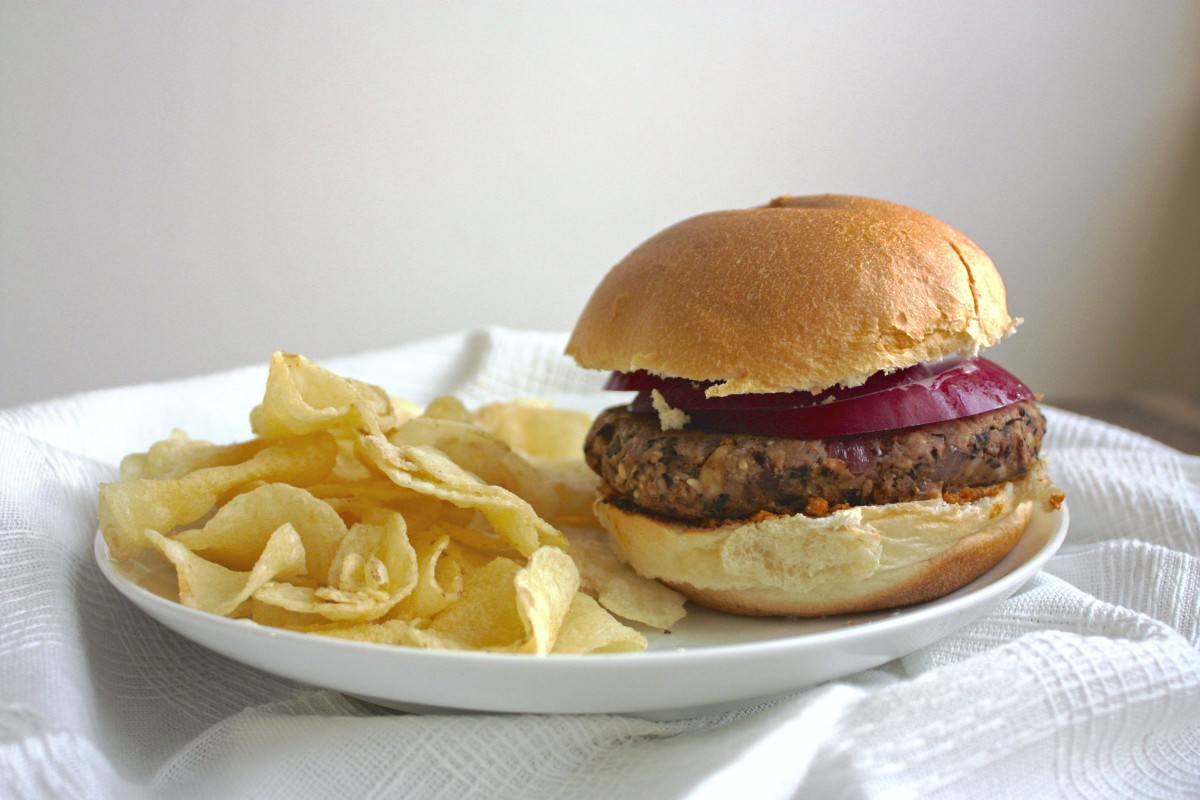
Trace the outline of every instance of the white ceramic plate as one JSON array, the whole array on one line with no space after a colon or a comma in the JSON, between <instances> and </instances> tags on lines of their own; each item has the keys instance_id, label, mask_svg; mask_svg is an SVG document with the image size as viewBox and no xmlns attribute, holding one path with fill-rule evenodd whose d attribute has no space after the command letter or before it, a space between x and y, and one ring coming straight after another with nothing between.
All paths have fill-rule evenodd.
<instances>
[{"instance_id":1,"label":"white ceramic plate","mask_svg":"<svg viewBox=\"0 0 1200 800\"><path fill-rule=\"evenodd\" d=\"M414 711L470 711L536 713L621 713L653 718L678 718L730 708L871 668L924 647L979 618L1027 582L1059 548L1069 527L1067 506L1052 515L1038 515L1014 550L989 572L949 596L903 610L812 620L764 619L730 616L689 605L688 616L669 634L648 632L649 650L638 654L533 657L526 655L433 651L347 641L286 631L207 614L183 606L154 591L152 577L111 562L103 537L95 537L95 557L106 578L139 608L175 632L229 658L281 676L350 694L385 706Z\"/></svg>"}]
</instances>

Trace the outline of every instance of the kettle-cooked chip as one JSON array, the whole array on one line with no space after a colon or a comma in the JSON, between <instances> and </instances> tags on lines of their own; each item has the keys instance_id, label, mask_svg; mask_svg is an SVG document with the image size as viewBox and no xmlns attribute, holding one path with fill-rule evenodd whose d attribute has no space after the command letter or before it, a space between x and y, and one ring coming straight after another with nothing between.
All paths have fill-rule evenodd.
<instances>
[{"instance_id":1,"label":"kettle-cooked chip","mask_svg":"<svg viewBox=\"0 0 1200 800\"><path fill-rule=\"evenodd\" d=\"M246 461L236 465L201 468L177 479L138 479L100 485L99 520L101 530L114 558L124 561L149 546L144 534L146 528L169 534L178 526L192 523L209 513L221 498L232 490L261 481L290 483L301 486L321 481L332 467L336 456L336 444L328 433L318 433L279 441L262 450Z\"/></svg>"},{"instance_id":2,"label":"kettle-cooked chip","mask_svg":"<svg viewBox=\"0 0 1200 800\"><path fill-rule=\"evenodd\" d=\"M403 619L393 619L378 623L369 623L350 626L315 626L308 628L307 632L324 635L335 638L380 644L397 645L434 649L461 649L461 643Z\"/></svg>"},{"instance_id":3,"label":"kettle-cooked chip","mask_svg":"<svg viewBox=\"0 0 1200 800\"><path fill-rule=\"evenodd\" d=\"M259 603L276 606L285 611L310 617L314 616L330 620L350 622L360 622L379 618L387 609L385 605L387 598L376 592L344 592L327 587L314 588L289 582L273 581L264 584L253 592L253 599Z\"/></svg>"},{"instance_id":4,"label":"kettle-cooked chip","mask_svg":"<svg viewBox=\"0 0 1200 800\"><path fill-rule=\"evenodd\" d=\"M615 555L602 532L597 529L571 528L566 530L570 543L570 551L580 571L584 591L594 596L604 608L622 618L662 630L667 630L685 616L685 596L659 582L642 577Z\"/></svg>"},{"instance_id":5,"label":"kettle-cooked chip","mask_svg":"<svg viewBox=\"0 0 1200 800\"><path fill-rule=\"evenodd\" d=\"M540 473L527 461L501 440L468 423L425 417L419 417L404 424L388 437L393 444L435 448L463 469L485 482L508 490L527 501L543 519L553 519L558 511L558 498L553 488L544 481Z\"/></svg>"},{"instance_id":6,"label":"kettle-cooked chip","mask_svg":"<svg viewBox=\"0 0 1200 800\"><path fill-rule=\"evenodd\" d=\"M487 649L546 654L550 651L578 587L578 573L569 557L559 548L545 547L535 552L524 569L512 560L499 557L466 579L460 599L432 619L429 629L455 640L472 649Z\"/></svg>"},{"instance_id":7,"label":"kettle-cooked chip","mask_svg":"<svg viewBox=\"0 0 1200 800\"><path fill-rule=\"evenodd\" d=\"M450 537L432 530L412 535L412 545L417 556L418 578L413 590L387 615L411 619L429 620L456 600L462 588L464 571L460 561L453 558L443 558L450 543Z\"/></svg>"},{"instance_id":8,"label":"kettle-cooked chip","mask_svg":"<svg viewBox=\"0 0 1200 800\"><path fill-rule=\"evenodd\" d=\"M431 400L420 416L430 419L444 420L468 424L472 423L473 419L472 415L465 405L459 398L448 395L444 395Z\"/></svg>"},{"instance_id":9,"label":"kettle-cooked chip","mask_svg":"<svg viewBox=\"0 0 1200 800\"><path fill-rule=\"evenodd\" d=\"M351 527L328 568L326 580L316 587L276 582L264 585L252 594L259 603L277 606L292 613L314 615L336 621L364 621L382 618L412 591L418 580L417 556L409 541L403 516L396 512L380 510L370 520Z\"/></svg>"},{"instance_id":10,"label":"kettle-cooked chip","mask_svg":"<svg viewBox=\"0 0 1200 800\"><path fill-rule=\"evenodd\" d=\"M331 626L329 620L317 614L293 611L279 606L258 600L252 595L249 602L249 619L259 624L266 626L299 631L314 628L320 626Z\"/></svg>"},{"instance_id":11,"label":"kettle-cooked chip","mask_svg":"<svg viewBox=\"0 0 1200 800\"><path fill-rule=\"evenodd\" d=\"M600 479L578 455L572 458L536 460L533 465L546 485L552 489L556 497L556 515L552 521L559 525L598 525L593 508Z\"/></svg>"},{"instance_id":12,"label":"kettle-cooked chip","mask_svg":"<svg viewBox=\"0 0 1200 800\"><path fill-rule=\"evenodd\" d=\"M321 580L328 572L336 551L347 534L347 527L335 510L304 489L281 483L269 483L236 496L219 509L202 528L183 530L174 539L209 560L235 570L248 570L257 560L269 538L280 525L289 524L297 531L306 552L306 575Z\"/></svg>"},{"instance_id":13,"label":"kettle-cooked chip","mask_svg":"<svg viewBox=\"0 0 1200 800\"><path fill-rule=\"evenodd\" d=\"M556 408L544 401L523 399L484 405L474 413L474 422L483 430L507 444L522 457L537 474L540 481L555 498L555 503L545 503L545 507L554 512L547 518L557 524L595 524L596 520L592 509L599 478L587 467L581 456L584 440L592 422L592 416L579 410Z\"/></svg>"},{"instance_id":14,"label":"kettle-cooked chip","mask_svg":"<svg viewBox=\"0 0 1200 800\"><path fill-rule=\"evenodd\" d=\"M274 354L263 399L250 413L256 439L225 445L193 440L181 431L122 461L121 480L100 486L98 519L112 558L125 561L146 552L161 554L174 569L182 603L211 613L248 618L259 624L357 641L441 649L477 649L530 654L612 652L645 649L646 638L612 616L664 628L681 616L681 598L669 589L636 577L595 539L573 532L571 545L556 524L594 524L591 508L596 479L583 463L581 443L591 417L533 401L493 404L471 413L457 397L438 397L420 413L405 404L401 412L381 388L337 375L293 354Z\"/></svg>"},{"instance_id":15,"label":"kettle-cooked chip","mask_svg":"<svg viewBox=\"0 0 1200 800\"><path fill-rule=\"evenodd\" d=\"M591 597L581 592L575 595L559 632L552 652L563 654L638 652L646 649L647 641L641 633L620 623Z\"/></svg>"},{"instance_id":16,"label":"kettle-cooked chip","mask_svg":"<svg viewBox=\"0 0 1200 800\"><path fill-rule=\"evenodd\" d=\"M578 458L583 449L585 437L593 421L592 415L573 409L558 409L544 401L525 399L493 403L482 406L474 414L475 421L484 430L500 439L519 452L538 459L569 459Z\"/></svg>"},{"instance_id":17,"label":"kettle-cooked chip","mask_svg":"<svg viewBox=\"0 0 1200 800\"><path fill-rule=\"evenodd\" d=\"M397 485L444 500L458 507L477 510L485 516L495 531L523 555L528 557L541 544L566 545L562 534L538 516L530 504L508 490L487 484L459 466L439 451L427 447L395 445L382 436L368 435L363 438L363 449L374 464Z\"/></svg>"},{"instance_id":18,"label":"kettle-cooked chip","mask_svg":"<svg viewBox=\"0 0 1200 800\"><path fill-rule=\"evenodd\" d=\"M526 630L516 604L515 577L522 567L510 559L498 557L476 572L466 577L459 599L434 617L428 627L430 631L455 641L464 649L512 649L525 638Z\"/></svg>"},{"instance_id":19,"label":"kettle-cooked chip","mask_svg":"<svg viewBox=\"0 0 1200 800\"><path fill-rule=\"evenodd\" d=\"M392 605L407 596L414 588L418 579L418 557L409 539L406 520L400 512L384 509L378 509L368 515L367 520L353 526L341 543L328 572L328 585L344 591L380 590L386 593Z\"/></svg>"},{"instance_id":20,"label":"kettle-cooked chip","mask_svg":"<svg viewBox=\"0 0 1200 800\"><path fill-rule=\"evenodd\" d=\"M262 403L251 411L251 427L258 436L272 438L330 430L365 428L373 432L390 430L397 422L388 394L378 387L352 379L339 376L298 355L277 352L273 355L268 373L266 392Z\"/></svg>"},{"instance_id":21,"label":"kettle-cooked chip","mask_svg":"<svg viewBox=\"0 0 1200 800\"><path fill-rule=\"evenodd\" d=\"M527 566L518 572L514 580L518 610L527 633L526 639L518 649L542 655L550 652L579 586L579 572L569 555L556 547L542 547L531 556Z\"/></svg>"},{"instance_id":22,"label":"kettle-cooked chip","mask_svg":"<svg viewBox=\"0 0 1200 800\"><path fill-rule=\"evenodd\" d=\"M201 558L179 542L167 538L152 530L146 530L149 543L175 565L178 579L180 602L192 608L223 616L233 615L238 612L255 591L275 579L286 578L303 569L305 553L299 536L290 524L284 524L271 535L256 563L248 572L235 571Z\"/></svg>"},{"instance_id":23,"label":"kettle-cooked chip","mask_svg":"<svg viewBox=\"0 0 1200 800\"><path fill-rule=\"evenodd\" d=\"M244 462L271 444L269 440L257 439L226 445L217 445L207 441L191 439L184 431L174 430L170 437L153 444L146 453L130 454L123 459L120 466L120 479L125 481L141 478L173 479L182 477L198 469L217 466L228 466Z\"/></svg>"}]
</instances>

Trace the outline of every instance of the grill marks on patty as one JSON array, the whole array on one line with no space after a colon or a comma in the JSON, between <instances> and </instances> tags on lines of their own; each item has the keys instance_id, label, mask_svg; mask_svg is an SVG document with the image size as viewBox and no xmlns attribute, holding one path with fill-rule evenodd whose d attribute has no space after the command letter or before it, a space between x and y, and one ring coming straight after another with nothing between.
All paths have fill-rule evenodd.
<instances>
[{"instance_id":1,"label":"grill marks on patty","mask_svg":"<svg viewBox=\"0 0 1200 800\"><path fill-rule=\"evenodd\" d=\"M724 518L748 518L763 512L794 515L813 508L881 504L928 499L1005 482L1023 475L1037 459L1045 427L1044 418L1034 401L1025 401L984 414L908 429L819 440L800 440L705 432L699 430L661 431L656 415L635 414L622 407L608 409L595 420L584 447L588 465L602 478L606 490L618 503L694 524Z\"/></svg>"}]
</instances>

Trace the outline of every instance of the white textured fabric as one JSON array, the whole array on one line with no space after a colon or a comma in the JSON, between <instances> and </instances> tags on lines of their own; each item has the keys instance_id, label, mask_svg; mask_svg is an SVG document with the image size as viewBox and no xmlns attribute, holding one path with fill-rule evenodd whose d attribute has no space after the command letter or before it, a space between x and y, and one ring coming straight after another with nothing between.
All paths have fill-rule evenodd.
<instances>
[{"instance_id":1,"label":"white textured fabric","mask_svg":"<svg viewBox=\"0 0 1200 800\"><path fill-rule=\"evenodd\" d=\"M241 666L186 641L149 620L109 587L92 561L97 483L114 478L119 458L181 428L198 437L228 442L248 435L247 411L260 398L265 376L265 366L183 381L94 392L0 413L0 798L243 797L247 798L372 797L826 797L859 798L1200 797L1200 461L1127 431L1050 408L1045 453L1071 507L1072 527L1065 547L1027 587L980 621L935 644L883 667L722 716L671 723L609 716L417 716L394 713ZM453 391L472 404L495 398L544 395L563 403L597 391L600 377L577 370L560 355L565 336L490 329L324 363L418 400Z\"/></svg>"}]
</instances>

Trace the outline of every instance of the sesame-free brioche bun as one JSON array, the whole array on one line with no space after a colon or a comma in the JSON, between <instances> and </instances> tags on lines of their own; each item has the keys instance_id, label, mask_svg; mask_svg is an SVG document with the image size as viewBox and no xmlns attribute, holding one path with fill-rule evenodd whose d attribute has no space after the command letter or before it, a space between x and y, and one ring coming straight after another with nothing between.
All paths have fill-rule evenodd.
<instances>
[{"instance_id":1,"label":"sesame-free brioche bun","mask_svg":"<svg viewBox=\"0 0 1200 800\"><path fill-rule=\"evenodd\" d=\"M599 284L577 323L566 350L582 367L618 371L645 370L656 375L719 382L708 391L711 396L796 390L816 392L835 385L856 386L876 372L894 370L960 353L973 355L1010 333L1018 321L1008 317L1004 286L990 258L961 232L926 214L891 202L843 194L779 198L764 207L701 214L673 225L649 239L616 265Z\"/></svg>"},{"instance_id":2,"label":"sesame-free brioche bun","mask_svg":"<svg viewBox=\"0 0 1200 800\"><path fill-rule=\"evenodd\" d=\"M847 508L824 517L772 516L756 521L730 521L716 527L699 527L625 510L606 500L596 501L596 512L619 557L644 576L659 580L704 606L741 615L823 616L906 606L943 596L981 576L1014 548L1035 515L1053 513L1055 489L1040 464L1022 479L1005 484L997 494L960 505L939 499Z\"/></svg>"}]
</instances>

